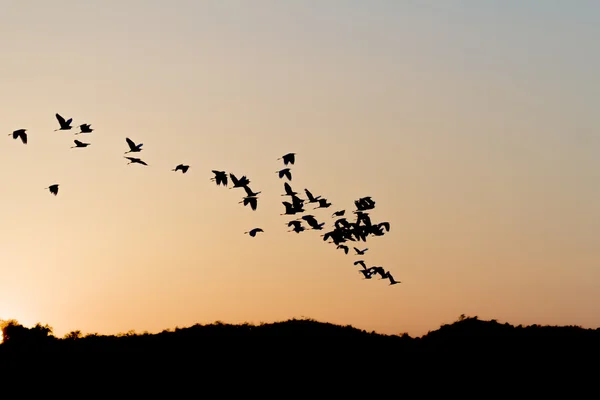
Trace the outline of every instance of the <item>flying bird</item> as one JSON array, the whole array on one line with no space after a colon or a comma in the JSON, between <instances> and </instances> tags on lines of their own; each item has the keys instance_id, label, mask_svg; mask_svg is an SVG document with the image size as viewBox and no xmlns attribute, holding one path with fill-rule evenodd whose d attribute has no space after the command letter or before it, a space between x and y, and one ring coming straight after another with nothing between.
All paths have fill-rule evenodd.
<instances>
[{"instance_id":1,"label":"flying bird","mask_svg":"<svg viewBox=\"0 0 600 400\"><path fill-rule=\"evenodd\" d=\"M247 197L257 197L261 192L262 191L254 192L252 191L248 185L244 186L244 190L246 191L247 195Z\"/></svg>"},{"instance_id":2,"label":"flying bird","mask_svg":"<svg viewBox=\"0 0 600 400\"><path fill-rule=\"evenodd\" d=\"M189 167L189 165L180 164L178 165L177 165L175 169L171 170L174 171L179 171L179 170L184 174L188 171Z\"/></svg>"},{"instance_id":3,"label":"flying bird","mask_svg":"<svg viewBox=\"0 0 600 400\"><path fill-rule=\"evenodd\" d=\"M228 180L227 173L224 171L211 170L215 175L214 177L209 180L214 181L215 181L217 185L220 185L227 186Z\"/></svg>"},{"instance_id":4,"label":"flying bird","mask_svg":"<svg viewBox=\"0 0 600 400\"><path fill-rule=\"evenodd\" d=\"M242 201L238 202L241 203L243 203L244 206L250 205L252 210L255 211L257 208L257 202L258 198L255 196L245 196Z\"/></svg>"},{"instance_id":5,"label":"flying bird","mask_svg":"<svg viewBox=\"0 0 600 400\"><path fill-rule=\"evenodd\" d=\"M20 138L23 144L27 144L27 136L26 129L18 129L9 134L8 136L11 136L12 134L13 139L15 139Z\"/></svg>"},{"instance_id":6,"label":"flying bird","mask_svg":"<svg viewBox=\"0 0 600 400\"><path fill-rule=\"evenodd\" d=\"M339 210L341 211L337 211L332 214L332 218L335 217L340 217L344 215L345 214L345 210Z\"/></svg>"},{"instance_id":7,"label":"flying bird","mask_svg":"<svg viewBox=\"0 0 600 400\"><path fill-rule=\"evenodd\" d=\"M314 208L314 209L323 208L327 208L333 204L329 203L328 203L327 199L321 198L318 200L319 206Z\"/></svg>"},{"instance_id":8,"label":"flying bird","mask_svg":"<svg viewBox=\"0 0 600 400\"><path fill-rule=\"evenodd\" d=\"M358 260L354 262L354 265L361 265L364 270L365 270L369 269L367 268L365 263L364 260Z\"/></svg>"},{"instance_id":9,"label":"flying bird","mask_svg":"<svg viewBox=\"0 0 600 400\"><path fill-rule=\"evenodd\" d=\"M354 247L353 246L354 251L355 249L356 255L364 255L365 253L368 249L369 248L362 249L364 250L359 250L358 248Z\"/></svg>"},{"instance_id":10,"label":"flying bird","mask_svg":"<svg viewBox=\"0 0 600 400\"><path fill-rule=\"evenodd\" d=\"M54 184L44 189L48 189L50 192L52 194L56 196L58 192L59 186L59 184Z\"/></svg>"},{"instance_id":11,"label":"flying bird","mask_svg":"<svg viewBox=\"0 0 600 400\"><path fill-rule=\"evenodd\" d=\"M362 273L364 275L365 279L372 279L372 274L373 274L370 270L366 270L362 269L364 270L359 270L359 273Z\"/></svg>"},{"instance_id":12,"label":"flying bird","mask_svg":"<svg viewBox=\"0 0 600 400\"><path fill-rule=\"evenodd\" d=\"M230 189L242 187L249 185L250 181L246 176L242 176L242 177L238 179L233 173L230 173L229 176L233 185L233 187L228 188Z\"/></svg>"},{"instance_id":13,"label":"flying bird","mask_svg":"<svg viewBox=\"0 0 600 400\"><path fill-rule=\"evenodd\" d=\"M55 129L55 131L64 130L68 130L72 129L71 125L72 121L72 117L67 120L65 120L62 116L57 113L56 112L56 117L60 125L60 127L59 129Z\"/></svg>"},{"instance_id":14,"label":"flying bird","mask_svg":"<svg viewBox=\"0 0 600 400\"><path fill-rule=\"evenodd\" d=\"M297 220L296 220L289 221L288 226L289 227L293 227L289 232L293 231L294 232L299 233L305 230L305 226L304 228L301 224L301 221Z\"/></svg>"},{"instance_id":15,"label":"flying bird","mask_svg":"<svg viewBox=\"0 0 600 400\"><path fill-rule=\"evenodd\" d=\"M144 143L141 143L137 144L130 139L126 137L126 141L130 149L129 151L125 152L125 154L132 152L141 152L143 144Z\"/></svg>"},{"instance_id":16,"label":"flying bird","mask_svg":"<svg viewBox=\"0 0 600 400\"><path fill-rule=\"evenodd\" d=\"M402 282L398 281L396 281L391 274L392 273L387 272L387 275L386 273L388 280L389 278L390 284L388 285L394 285Z\"/></svg>"},{"instance_id":17,"label":"flying bird","mask_svg":"<svg viewBox=\"0 0 600 400\"><path fill-rule=\"evenodd\" d=\"M147 166L148 164L142 160L138 158L130 157L124 157L131 161L130 162L126 164L128 165L134 163L142 164Z\"/></svg>"},{"instance_id":18,"label":"flying bird","mask_svg":"<svg viewBox=\"0 0 600 400\"><path fill-rule=\"evenodd\" d=\"M94 129L92 129L90 124L81 124L80 126L79 124L80 132L76 132L75 135L85 133L92 133Z\"/></svg>"},{"instance_id":19,"label":"flying bird","mask_svg":"<svg viewBox=\"0 0 600 400\"><path fill-rule=\"evenodd\" d=\"M249 231L245 232L245 234L249 234L251 237L255 237L258 232L265 232L260 228L255 228Z\"/></svg>"},{"instance_id":20,"label":"flying bird","mask_svg":"<svg viewBox=\"0 0 600 400\"><path fill-rule=\"evenodd\" d=\"M74 140L75 146L70 147L73 148L82 148L86 147L90 145L90 143L85 143L78 140Z\"/></svg>"},{"instance_id":21,"label":"flying bird","mask_svg":"<svg viewBox=\"0 0 600 400\"><path fill-rule=\"evenodd\" d=\"M292 166L295 162L295 154L297 153L289 153L277 159L278 160L283 160L284 164L285 165L292 164Z\"/></svg>"},{"instance_id":22,"label":"flying bird","mask_svg":"<svg viewBox=\"0 0 600 400\"><path fill-rule=\"evenodd\" d=\"M337 249L341 249L346 253L344 254L348 254L349 248L345 245L337 245Z\"/></svg>"},{"instance_id":23,"label":"flying bird","mask_svg":"<svg viewBox=\"0 0 600 400\"><path fill-rule=\"evenodd\" d=\"M315 197L312 194L308 189L304 189L306 195L309 203L317 203L318 201L321 197L320 195Z\"/></svg>"},{"instance_id":24,"label":"flying bird","mask_svg":"<svg viewBox=\"0 0 600 400\"><path fill-rule=\"evenodd\" d=\"M293 191L289 183L285 182L284 185L285 194L280 195L283 196L293 196L297 194L297 192Z\"/></svg>"},{"instance_id":25,"label":"flying bird","mask_svg":"<svg viewBox=\"0 0 600 400\"><path fill-rule=\"evenodd\" d=\"M278 177L282 179L284 177L291 181L292 179L291 171L290 168L285 168L275 172L280 176Z\"/></svg>"}]
</instances>

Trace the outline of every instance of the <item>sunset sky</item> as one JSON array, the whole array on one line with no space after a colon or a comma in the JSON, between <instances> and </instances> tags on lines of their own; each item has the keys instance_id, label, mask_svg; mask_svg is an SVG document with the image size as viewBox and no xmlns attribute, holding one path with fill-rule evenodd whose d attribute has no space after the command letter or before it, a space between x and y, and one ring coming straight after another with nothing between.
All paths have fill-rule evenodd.
<instances>
[{"instance_id":1,"label":"sunset sky","mask_svg":"<svg viewBox=\"0 0 600 400\"><path fill-rule=\"evenodd\" d=\"M512 323L600 326L600 48L600 1L509 0L503 1L182 0L0 0L0 102L2 207L0 211L0 319L17 319L22 325L49 324L57 337L76 329L86 333L152 332L216 321L261 323L304 317L386 333L420 336L463 314ZM401 284L393 286L377 278L363 281L352 256L321 240L323 231L287 232L282 180L274 172L284 167L279 157L288 152L297 152L291 187L303 195L304 187L334 204L326 210L306 210L332 227L334 210L353 211L356 198L370 195L377 203L370 215L374 222L390 221L391 232L356 245L369 248L363 260L388 269ZM246 193L241 189L225 189L210 181L213 168L249 177L253 191L261 191L257 212L238 203ZM55 112L96 129L89 135L73 135L74 131L59 131ZM138 155L150 165L125 165L126 137L145 145ZM20 127L29 130L27 146L7 135ZM170 171L179 163L191 165L187 175ZM92 144L85 149L70 149L75 138ZM254 239L243 233L256 226L265 230ZM44 188L60 183L58 197Z\"/></svg>"}]
</instances>

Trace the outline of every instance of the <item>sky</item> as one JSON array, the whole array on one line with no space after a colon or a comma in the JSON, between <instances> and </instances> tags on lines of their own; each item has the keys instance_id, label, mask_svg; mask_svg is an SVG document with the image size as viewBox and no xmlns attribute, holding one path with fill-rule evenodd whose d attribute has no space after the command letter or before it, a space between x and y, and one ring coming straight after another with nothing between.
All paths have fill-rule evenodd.
<instances>
[{"instance_id":1,"label":"sky","mask_svg":"<svg viewBox=\"0 0 600 400\"><path fill-rule=\"evenodd\" d=\"M148 0L0 0L1 95L0 104L2 207L0 211L0 319L15 319L24 325L49 324L58 337L76 329L84 333L154 332L201 323L265 323L303 317L384 333L420 336L456 320L462 314L517 324L600 326L600 113L596 112L600 99L600 3L594 1L472 0L435 1L279 0L236 1ZM356 244L369 249L363 257L347 255L319 236L325 231L288 232L287 222L297 216L283 216L283 182L275 172L284 166L279 156L295 151L291 185L300 194L306 189L331 201L329 209L307 210L331 230L334 210L354 210L354 200L369 195L377 202L369 217L375 222L389 221L390 232ZM249 177L252 190L261 192L256 212L240 204L244 189L226 189L210 181L213 168ZM393 286L376 278L364 281L353 261L362 258L370 266L382 266L403 283ZM74 131L59 131L55 113L95 128L91 134L74 136ZM127 165L125 137L145 145L138 155L150 165ZM27 146L8 135L20 127L29 130ZM191 166L186 174L171 171L180 162ZM71 149L76 138L92 144L86 148ZM243 233L256 226L265 231L253 238ZM44 188L60 183L57 197Z\"/></svg>"}]
</instances>

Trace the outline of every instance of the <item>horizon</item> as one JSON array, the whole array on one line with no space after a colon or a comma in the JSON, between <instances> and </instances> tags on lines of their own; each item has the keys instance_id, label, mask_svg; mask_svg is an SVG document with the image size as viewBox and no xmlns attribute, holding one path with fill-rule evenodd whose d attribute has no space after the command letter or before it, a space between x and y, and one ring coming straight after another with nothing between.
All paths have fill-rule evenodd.
<instances>
[{"instance_id":1,"label":"horizon","mask_svg":"<svg viewBox=\"0 0 600 400\"><path fill-rule=\"evenodd\" d=\"M593 105L600 102L599 2L515 1L394 2L390 0L309 2L264 0L251 4L239 1L64 1L9 2L2 14L4 60L0 68L6 82L0 102L4 143L0 147L4 206L0 212L0 320L14 319L25 326L48 323L60 338L71 331L98 332L156 331L195 323L281 321L301 316L380 333L418 337L464 314L522 325L576 325L593 329L600 327L600 245L600 120ZM353 220L354 201L367 195L377 203L368 213L374 223L389 221L390 232L348 244L350 255L321 239L335 221L330 214L343 208ZM329 208L316 210L308 203L303 214L282 216L285 181L304 199L304 188L332 202ZM213 169L248 177L253 191L260 191L257 211L240 203L245 190L224 188L211 181ZM390 272L401 284L389 286L389 280L364 280L354 262L359 259ZM327 224L322 231L288 232L287 222L309 213ZM77 125L91 123L93 133L74 135L76 130L58 131L57 113ZM275 173L286 166L277 158L296 152L291 182ZM143 145L141 152L127 154L126 137ZM27 129L27 145L9 135L18 129ZM149 165L127 164L125 156L139 157ZM364 256L354 257L353 247L369 249ZM252 237L244 233L258 226L265 231ZM72 148L75 139L91 144L86 148ZM179 163L191 166L187 172L172 171ZM46 188L59 183L56 197Z\"/></svg>"}]
</instances>

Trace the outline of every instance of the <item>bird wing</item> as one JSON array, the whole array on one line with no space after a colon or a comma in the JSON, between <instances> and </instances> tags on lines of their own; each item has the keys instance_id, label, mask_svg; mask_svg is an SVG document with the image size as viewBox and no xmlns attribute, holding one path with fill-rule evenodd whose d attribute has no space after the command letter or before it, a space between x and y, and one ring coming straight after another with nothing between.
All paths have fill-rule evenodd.
<instances>
[{"instance_id":1,"label":"bird wing","mask_svg":"<svg viewBox=\"0 0 600 400\"><path fill-rule=\"evenodd\" d=\"M74 143L78 146L82 145L82 142L78 140L74 140Z\"/></svg>"},{"instance_id":2,"label":"bird wing","mask_svg":"<svg viewBox=\"0 0 600 400\"><path fill-rule=\"evenodd\" d=\"M144 165L147 165L147 163L140 159L137 159L137 162Z\"/></svg>"},{"instance_id":3,"label":"bird wing","mask_svg":"<svg viewBox=\"0 0 600 400\"><path fill-rule=\"evenodd\" d=\"M312 194L308 189L304 189L305 192L307 197L310 201L314 201L314 198Z\"/></svg>"},{"instance_id":4,"label":"bird wing","mask_svg":"<svg viewBox=\"0 0 600 400\"><path fill-rule=\"evenodd\" d=\"M24 132L23 131L20 135L21 141L22 139L23 144L27 144L27 134Z\"/></svg>"},{"instance_id":5,"label":"bird wing","mask_svg":"<svg viewBox=\"0 0 600 400\"><path fill-rule=\"evenodd\" d=\"M286 170L284 173L284 174L289 180L293 180L292 179L291 171L290 170Z\"/></svg>"},{"instance_id":6,"label":"bird wing","mask_svg":"<svg viewBox=\"0 0 600 400\"><path fill-rule=\"evenodd\" d=\"M286 194L290 194L294 192L293 191L290 185L288 184L290 183L285 182L284 185L284 187Z\"/></svg>"},{"instance_id":7,"label":"bird wing","mask_svg":"<svg viewBox=\"0 0 600 400\"><path fill-rule=\"evenodd\" d=\"M243 186L243 187L246 192L248 196L253 196L253 193L251 189L247 186Z\"/></svg>"},{"instance_id":8,"label":"bird wing","mask_svg":"<svg viewBox=\"0 0 600 400\"><path fill-rule=\"evenodd\" d=\"M70 125L71 124L73 119L71 118L69 118L66 122L67 125Z\"/></svg>"},{"instance_id":9,"label":"bird wing","mask_svg":"<svg viewBox=\"0 0 600 400\"><path fill-rule=\"evenodd\" d=\"M60 125L63 126L66 122L64 118L60 115L57 113L56 112L56 117Z\"/></svg>"},{"instance_id":10,"label":"bird wing","mask_svg":"<svg viewBox=\"0 0 600 400\"><path fill-rule=\"evenodd\" d=\"M131 140L132 139L126 138L126 141L128 145L132 150L136 148L136 147L135 143Z\"/></svg>"}]
</instances>

